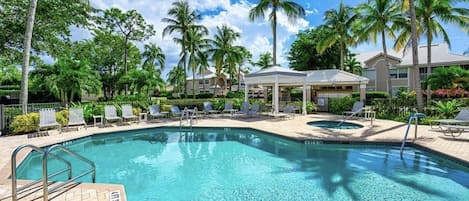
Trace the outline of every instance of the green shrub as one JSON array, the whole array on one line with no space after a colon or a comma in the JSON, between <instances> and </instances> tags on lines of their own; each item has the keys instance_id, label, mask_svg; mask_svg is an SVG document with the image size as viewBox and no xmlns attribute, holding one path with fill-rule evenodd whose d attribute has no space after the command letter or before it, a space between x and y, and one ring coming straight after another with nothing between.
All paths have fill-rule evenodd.
<instances>
[{"instance_id":1,"label":"green shrub","mask_svg":"<svg viewBox=\"0 0 469 201\"><path fill-rule=\"evenodd\" d=\"M227 93L226 98L244 98L245 95L244 91L232 91Z\"/></svg>"},{"instance_id":2,"label":"green shrub","mask_svg":"<svg viewBox=\"0 0 469 201\"><path fill-rule=\"evenodd\" d=\"M388 93L387 92L375 91L367 91L366 94L366 101L367 103L371 103L374 99L388 99L390 97ZM352 98L356 98L358 100L360 97L360 93L358 92L353 92L352 94Z\"/></svg>"},{"instance_id":3,"label":"green shrub","mask_svg":"<svg viewBox=\"0 0 469 201\"><path fill-rule=\"evenodd\" d=\"M441 117L446 118L453 118L454 116L459 110L460 103L459 102L457 99L452 99L454 100L444 102L442 101L434 101L435 106L434 107L434 108Z\"/></svg>"},{"instance_id":4,"label":"green shrub","mask_svg":"<svg viewBox=\"0 0 469 201\"><path fill-rule=\"evenodd\" d=\"M67 125L68 125L69 115L69 111L67 110L61 110L63 111L56 112L56 119L59 124L63 127Z\"/></svg>"},{"instance_id":5,"label":"green shrub","mask_svg":"<svg viewBox=\"0 0 469 201\"><path fill-rule=\"evenodd\" d=\"M349 96L344 96L346 97L338 98L330 98L328 104L329 112L335 114L343 114L343 112L348 111L349 111L352 109L354 102L358 101L358 99L357 98L353 98Z\"/></svg>"},{"instance_id":6,"label":"green shrub","mask_svg":"<svg viewBox=\"0 0 469 201\"><path fill-rule=\"evenodd\" d=\"M172 105L164 104L159 106L161 107L160 108L162 112L170 112L171 106Z\"/></svg>"},{"instance_id":7,"label":"green shrub","mask_svg":"<svg viewBox=\"0 0 469 201\"><path fill-rule=\"evenodd\" d=\"M120 102L137 101L148 101L148 97L146 95L142 94L139 94L135 95L116 95L113 99L113 101Z\"/></svg>"},{"instance_id":8,"label":"green shrub","mask_svg":"<svg viewBox=\"0 0 469 201\"><path fill-rule=\"evenodd\" d=\"M38 129L39 121L39 113L27 113L29 114L24 114L16 116L10 125L10 129L12 133L16 135L17 134L27 133L35 131Z\"/></svg>"},{"instance_id":9,"label":"green shrub","mask_svg":"<svg viewBox=\"0 0 469 201\"><path fill-rule=\"evenodd\" d=\"M202 99L213 98L213 94L209 93L203 93L199 94L196 94L196 98L198 99Z\"/></svg>"},{"instance_id":10,"label":"green shrub","mask_svg":"<svg viewBox=\"0 0 469 201\"><path fill-rule=\"evenodd\" d=\"M306 110L308 114L314 113L313 112L318 110L318 107L315 103L311 102L307 102L306 105Z\"/></svg>"}]
</instances>

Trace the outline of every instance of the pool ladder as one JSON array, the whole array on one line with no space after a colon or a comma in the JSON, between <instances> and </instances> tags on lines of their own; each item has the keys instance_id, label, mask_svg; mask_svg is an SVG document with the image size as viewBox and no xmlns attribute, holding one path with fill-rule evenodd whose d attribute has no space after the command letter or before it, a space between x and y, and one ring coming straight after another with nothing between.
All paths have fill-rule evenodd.
<instances>
[{"instance_id":1,"label":"pool ladder","mask_svg":"<svg viewBox=\"0 0 469 201\"><path fill-rule=\"evenodd\" d=\"M11 173L12 193L11 197L13 201L18 201L18 192L25 190L37 184L42 183L43 195L43 200L45 201L49 200L49 194L59 190L64 186L86 175L91 174L92 182L95 183L96 179L96 170L94 162L72 151L61 145L57 144L45 149L29 144L25 144L17 147L13 152L11 158ZM16 158L18 153L25 148L30 148L35 151L42 153L42 179L26 184L19 188L17 186L17 169ZM89 169L74 177L72 177L72 167L71 163L62 157L50 152L56 149L58 149L90 165L90 169ZM47 160L49 156L53 157L67 165L65 166L67 167L51 174L48 173L47 164ZM49 179L59 175L67 172L68 180L64 182L49 188Z\"/></svg>"},{"instance_id":2,"label":"pool ladder","mask_svg":"<svg viewBox=\"0 0 469 201\"><path fill-rule=\"evenodd\" d=\"M180 121L180 130L184 129L183 128L184 123L182 122L187 121L189 122L189 127L190 131L192 131L193 125L193 115L195 114L191 114L195 112L195 110L192 111L192 112L187 109L187 107L181 112Z\"/></svg>"},{"instance_id":3,"label":"pool ladder","mask_svg":"<svg viewBox=\"0 0 469 201\"><path fill-rule=\"evenodd\" d=\"M415 128L414 139L418 138L417 137L417 131L419 119L424 118L425 116L425 114L421 113L411 113L410 117L409 118L406 131L403 139L401 144L400 151L401 156L402 156L405 144L406 143L409 132L411 126L413 121L415 121Z\"/></svg>"}]
</instances>

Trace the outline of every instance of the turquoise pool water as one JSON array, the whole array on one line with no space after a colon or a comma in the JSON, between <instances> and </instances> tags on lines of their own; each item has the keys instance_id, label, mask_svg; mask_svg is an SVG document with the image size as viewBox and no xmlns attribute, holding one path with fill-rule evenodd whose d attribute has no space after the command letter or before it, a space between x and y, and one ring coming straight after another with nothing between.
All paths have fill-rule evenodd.
<instances>
[{"instance_id":1,"label":"turquoise pool water","mask_svg":"<svg viewBox=\"0 0 469 201\"><path fill-rule=\"evenodd\" d=\"M173 200L332 200L451 200L457 201L469 200L469 169L438 156L417 149L409 148L401 160L398 148L392 146L370 145L305 144L270 135L256 130L244 129L195 128L193 133L181 133L178 128L156 128L150 129L97 135L74 141L65 143L67 147L96 162L97 170L97 183L124 183L128 201ZM19 178L28 179L40 178L41 168L41 158L33 153L28 156L19 169ZM75 176L88 167L73 159ZM64 166L51 158L49 162L50 171ZM88 175L82 181L91 182Z\"/></svg>"},{"instance_id":2,"label":"turquoise pool water","mask_svg":"<svg viewBox=\"0 0 469 201\"><path fill-rule=\"evenodd\" d=\"M312 121L307 123L309 125L318 127L323 128L342 129L356 129L364 127L362 125L348 122L334 121Z\"/></svg>"}]
</instances>

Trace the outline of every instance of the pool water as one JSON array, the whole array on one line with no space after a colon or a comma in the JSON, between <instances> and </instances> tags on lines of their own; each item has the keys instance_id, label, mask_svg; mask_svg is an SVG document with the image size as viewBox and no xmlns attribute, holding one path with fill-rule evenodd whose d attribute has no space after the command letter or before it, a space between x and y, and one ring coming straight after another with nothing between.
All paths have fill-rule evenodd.
<instances>
[{"instance_id":1,"label":"pool water","mask_svg":"<svg viewBox=\"0 0 469 201\"><path fill-rule=\"evenodd\" d=\"M309 125L322 128L341 129L356 129L364 127L362 125L348 122L334 121L312 121L307 123Z\"/></svg>"},{"instance_id":2,"label":"pool water","mask_svg":"<svg viewBox=\"0 0 469 201\"><path fill-rule=\"evenodd\" d=\"M412 148L406 150L402 160L397 147L377 145L367 145L305 144L250 129L194 128L193 132L180 132L178 128L157 128L96 135L66 143L67 147L94 161L97 168L97 183L113 183L125 185L126 194L129 201L172 200L396 200L469 200L469 168L457 164L433 154ZM20 165L18 176L23 179L36 179L41 177L41 159L37 153L32 153ZM73 159L74 176L86 169L87 165ZM49 162L50 172L65 166L51 158ZM90 176L82 178L82 182L90 182ZM56 180L65 180L59 176Z\"/></svg>"}]
</instances>

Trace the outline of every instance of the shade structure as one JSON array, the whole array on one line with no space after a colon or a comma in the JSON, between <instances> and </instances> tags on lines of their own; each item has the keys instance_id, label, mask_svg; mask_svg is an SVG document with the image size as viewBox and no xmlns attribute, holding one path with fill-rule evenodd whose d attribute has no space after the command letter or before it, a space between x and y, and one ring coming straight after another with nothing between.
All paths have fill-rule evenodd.
<instances>
[{"instance_id":1,"label":"shade structure","mask_svg":"<svg viewBox=\"0 0 469 201\"><path fill-rule=\"evenodd\" d=\"M348 85L352 85L367 84L369 81L369 79L365 77L357 75L344 71L336 69L326 69L328 70L323 70L305 71L307 74L307 78L306 76L305 83L308 85L343 85L347 84Z\"/></svg>"},{"instance_id":2,"label":"shade structure","mask_svg":"<svg viewBox=\"0 0 469 201\"><path fill-rule=\"evenodd\" d=\"M253 84L272 85L273 83L273 105L275 115L279 112L279 86L304 85L304 82L307 75L306 73L278 66L273 66L268 68L259 70L260 71L255 72L245 75L245 101L247 101L248 95L247 97L248 86ZM305 97L303 100L303 111L305 111L306 103Z\"/></svg>"}]
</instances>

